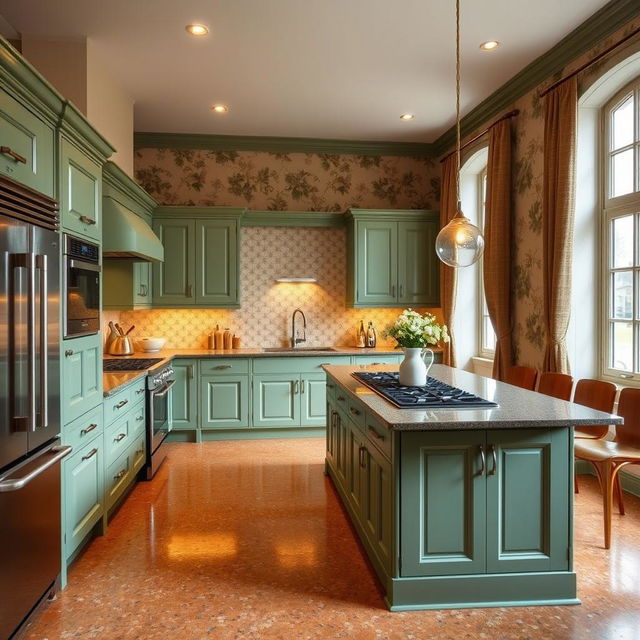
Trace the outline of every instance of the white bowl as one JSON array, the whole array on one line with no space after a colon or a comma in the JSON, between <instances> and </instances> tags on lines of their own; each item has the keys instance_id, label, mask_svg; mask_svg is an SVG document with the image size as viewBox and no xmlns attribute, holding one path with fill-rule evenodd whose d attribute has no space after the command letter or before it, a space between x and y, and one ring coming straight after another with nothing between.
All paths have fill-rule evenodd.
<instances>
[{"instance_id":1,"label":"white bowl","mask_svg":"<svg viewBox=\"0 0 640 640\"><path fill-rule=\"evenodd\" d=\"M145 352L156 352L160 351L166 342L166 338L148 337L143 337L138 340L141 349Z\"/></svg>"}]
</instances>

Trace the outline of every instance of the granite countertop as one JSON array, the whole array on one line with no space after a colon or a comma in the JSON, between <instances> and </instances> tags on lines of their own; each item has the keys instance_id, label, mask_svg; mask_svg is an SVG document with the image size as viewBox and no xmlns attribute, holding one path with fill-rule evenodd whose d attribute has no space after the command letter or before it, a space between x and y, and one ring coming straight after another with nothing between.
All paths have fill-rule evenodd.
<instances>
[{"instance_id":1,"label":"granite countertop","mask_svg":"<svg viewBox=\"0 0 640 640\"><path fill-rule=\"evenodd\" d=\"M457 410L453 409L425 410L399 409L354 378L351 373L364 369L372 371L398 371L398 366L389 365L364 367L337 365L328 365L323 368L342 387L366 406L368 410L391 429L412 431L421 430L453 430L499 428L525 428L571 426L583 426L622 423L622 418L521 388L443 365L433 365L429 375L452 386L457 387L498 404L498 408Z\"/></svg>"},{"instance_id":2,"label":"granite countertop","mask_svg":"<svg viewBox=\"0 0 640 640\"><path fill-rule=\"evenodd\" d=\"M229 350L190 349L164 349L158 352L136 352L130 356L113 356L105 354L103 358L121 360L146 358L162 360L146 370L130 372L103 372L103 393L105 397L111 395L130 383L135 381L144 376L149 372L165 366L174 358L198 358L202 359L217 358L296 357L344 356L357 355L365 356L386 355L396 355L402 353L397 349L389 347L363 348L339 346L331 350L311 351L265 351L260 348L248 348ZM437 352L442 350L437 348L432 350Z\"/></svg>"}]
</instances>

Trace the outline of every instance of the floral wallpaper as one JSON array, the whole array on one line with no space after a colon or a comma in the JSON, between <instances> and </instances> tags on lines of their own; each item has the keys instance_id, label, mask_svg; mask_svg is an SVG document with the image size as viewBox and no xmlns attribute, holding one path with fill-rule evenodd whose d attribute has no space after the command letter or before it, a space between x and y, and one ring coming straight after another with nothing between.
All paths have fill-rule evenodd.
<instances>
[{"instance_id":1,"label":"floral wallpaper","mask_svg":"<svg viewBox=\"0 0 640 640\"><path fill-rule=\"evenodd\" d=\"M344 229L259 227L242 228L241 255L241 308L236 310L215 309L161 310L121 312L118 317L122 325L136 324L133 337L150 336L166 337L168 348L206 348L208 335L218 323L222 329L228 328L242 339L242 347L270 347L289 346L292 312L299 307L304 311L307 319L307 346L354 345L359 320L372 321L378 332L380 346L395 345L395 340L385 340L381 335L382 330L394 321L402 309L354 309L345 307L346 287L346 246ZM302 284L276 283L276 278L292 274L316 277L317 283ZM105 322L113 318L112 314L103 314Z\"/></svg>"},{"instance_id":2,"label":"floral wallpaper","mask_svg":"<svg viewBox=\"0 0 640 640\"><path fill-rule=\"evenodd\" d=\"M136 150L135 165L136 180L162 205L241 206L259 210L341 212L351 207L380 208L437 209L440 195L440 166L435 158L392 156L373 156L349 154L281 153L147 148Z\"/></svg>"}]
</instances>

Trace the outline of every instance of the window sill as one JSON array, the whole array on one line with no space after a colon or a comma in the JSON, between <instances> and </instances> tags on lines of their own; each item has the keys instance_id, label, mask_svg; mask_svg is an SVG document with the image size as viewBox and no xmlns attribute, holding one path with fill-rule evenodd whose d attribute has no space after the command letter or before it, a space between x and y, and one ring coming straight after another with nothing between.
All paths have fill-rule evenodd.
<instances>
[{"instance_id":1,"label":"window sill","mask_svg":"<svg viewBox=\"0 0 640 640\"><path fill-rule=\"evenodd\" d=\"M471 358L473 368L473 372L478 375L491 378L493 371L493 359L488 358L486 357L476 356Z\"/></svg>"}]
</instances>

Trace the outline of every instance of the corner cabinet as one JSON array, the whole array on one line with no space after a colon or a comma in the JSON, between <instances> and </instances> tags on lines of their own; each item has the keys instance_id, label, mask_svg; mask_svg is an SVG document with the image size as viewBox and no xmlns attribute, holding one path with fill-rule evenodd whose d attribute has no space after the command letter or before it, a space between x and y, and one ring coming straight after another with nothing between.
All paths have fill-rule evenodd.
<instances>
[{"instance_id":1,"label":"corner cabinet","mask_svg":"<svg viewBox=\"0 0 640 640\"><path fill-rule=\"evenodd\" d=\"M439 266L435 250L435 241L439 228L439 212L420 210L374 210L352 209L347 213L348 225L348 303L355 307L390 307L406 305L431 307L439 305Z\"/></svg>"},{"instance_id":2,"label":"corner cabinet","mask_svg":"<svg viewBox=\"0 0 640 640\"><path fill-rule=\"evenodd\" d=\"M153 307L179 307L236 308L240 306L239 295L239 256L240 222L244 209L217 207L159 207L154 214L153 228L164 246L164 262L153 266Z\"/></svg>"}]
</instances>

